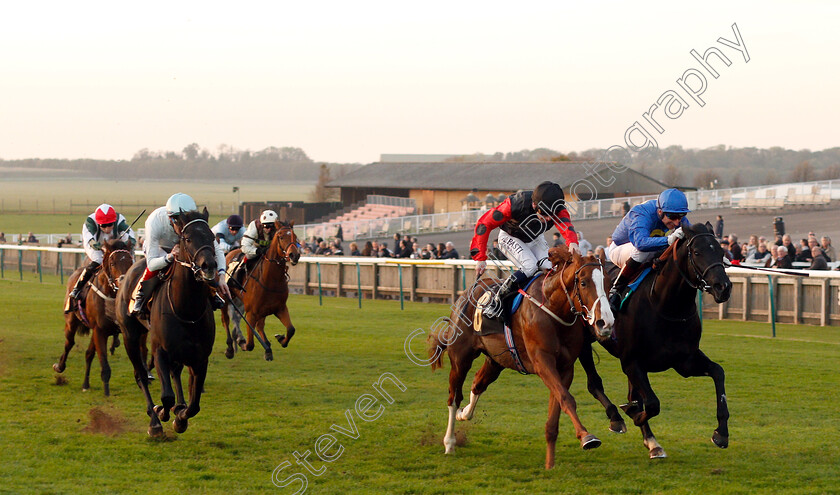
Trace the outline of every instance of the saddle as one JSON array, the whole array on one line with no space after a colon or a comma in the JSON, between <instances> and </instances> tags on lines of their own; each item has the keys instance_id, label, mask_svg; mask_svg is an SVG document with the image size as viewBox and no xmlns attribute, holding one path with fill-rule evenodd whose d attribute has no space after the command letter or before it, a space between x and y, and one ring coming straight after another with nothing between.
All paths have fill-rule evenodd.
<instances>
[{"instance_id":1,"label":"saddle","mask_svg":"<svg viewBox=\"0 0 840 495\"><path fill-rule=\"evenodd\" d=\"M632 295L638 288L651 271L657 271L661 268L658 257L652 261L644 263L631 281L628 284L621 298L619 310L623 310L626 306ZM606 268L606 270L614 281L618 276L621 270L615 265L610 262L610 266Z\"/></svg>"},{"instance_id":2,"label":"saddle","mask_svg":"<svg viewBox=\"0 0 840 495\"><path fill-rule=\"evenodd\" d=\"M483 312L484 308L490 303L499 287L500 283L497 283L487 289L478 299L476 303L476 308L473 321L473 326L477 336L482 336L503 333L506 325L510 326L513 316L521 305L523 297L518 291L511 293L502 299L502 316L498 318L488 318L484 317ZM527 290L543 273L539 272L529 280L521 290Z\"/></svg>"}]
</instances>

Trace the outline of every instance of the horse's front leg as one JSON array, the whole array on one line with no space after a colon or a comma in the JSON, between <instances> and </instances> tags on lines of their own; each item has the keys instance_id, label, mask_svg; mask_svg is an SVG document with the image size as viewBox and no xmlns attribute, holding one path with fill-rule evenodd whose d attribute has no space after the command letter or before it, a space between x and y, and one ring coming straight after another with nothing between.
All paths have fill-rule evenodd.
<instances>
[{"instance_id":1,"label":"horse's front leg","mask_svg":"<svg viewBox=\"0 0 840 495\"><path fill-rule=\"evenodd\" d=\"M120 346L119 333L118 333L113 336L113 340L111 345L109 349L111 355L114 355L115 351L115 349L119 347Z\"/></svg>"},{"instance_id":2,"label":"horse's front leg","mask_svg":"<svg viewBox=\"0 0 840 495\"><path fill-rule=\"evenodd\" d=\"M205 359L195 364L189 368L190 372L189 390L190 396L190 401L187 407L178 411L175 415L173 424L176 432L181 433L186 432L188 425L188 419L197 415L200 410L200 400L203 390L206 377L208 361Z\"/></svg>"},{"instance_id":3,"label":"horse's front leg","mask_svg":"<svg viewBox=\"0 0 840 495\"><path fill-rule=\"evenodd\" d=\"M155 411L161 422L168 421L170 410L175 404L175 397L171 382L172 365L169 354L162 345L157 345L155 351L155 364L158 376L161 383L161 406L156 406Z\"/></svg>"},{"instance_id":4,"label":"horse's front leg","mask_svg":"<svg viewBox=\"0 0 840 495\"><path fill-rule=\"evenodd\" d=\"M127 354L134 368L135 380L143 393L147 403L147 414L150 418L150 422L148 434L153 437L159 437L163 435L163 431L162 426L158 417L155 413L155 405L153 401L148 387L149 381L149 374L144 361L144 357L141 351L141 340L138 334L139 330L135 328L131 330L124 329L123 337Z\"/></svg>"},{"instance_id":5,"label":"horse's front leg","mask_svg":"<svg viewBox=\"0 0 840 495\"><path fill-rule=\"evenodd\" d=\"M725 390L725 374L723 368L715 362L710 360L703 352L698 349L688 360L682 363L679 367L675 367L676 371L684 377L703 376L710 376L714 381L716 397L718 427L713 433L712 440L715 445L721 448L727 448L729 443L728 421L729 415L727 400Z\"/></svg>"},{"instance_id":6,"label":"horse's front leg","mask_svg":"<svg viewBox=\"0 0 840 495\"><path fill-rule=\"evenodd\" d=\"M174 387L174 391L176 396L176 402L171 411L177 415L180 410L187 407L182 386L181 375L183 368L183 364L179 363L174 363L171 367L171 376Z\"/></svg>"},{"instance_id":7,"label":"horse's front leg","mask_svg":"<svg viewBox=\"0 0 840 495\"><path fill-rule=\"evenodd\" d=\"M605 409L606 415L610 421L610 431L617 433L625 433L627 430L625 423L617 408L605 394L603 383L601 378L596 369L593 358L594 350L590 344L583 348L579 358L581 365L587 376L587 388L591 395L602 404Z\"/></svg>"},{"instance_id":8,"label":"horse's front leg","mask_svg":"<svg viewBox=\"0 0 840 495\"><path fill-rule=\"evenodd\" d=\"M222 309L220 313L221 320L226 332L226 347L225 354L226 358L231 359L234 357L233 341L230 329L230 324L231 320L230 315L234 310L231 306L231 302L228 302Z\"/></svg>"},{"instance_id":9,"label":"horse's front leg","mask_svg":"<svg viewBox=\"0 0 840 495\"><path fill-rule=\"evenodd\" d=\"M89 379L91 366L93 358L96 353L95 346L95 334L93 330L91 332L91 339L88 347L85 353L85 373L83 382L82 387L82 391L87 392L90 388L90 384Z\"/></svg>"},{"instance_id":10,"label":"horse's front leg","mask_svg":"<svg viewBox=\"0 0 840 495\"><path fill-rule=\"evenodd\" d=\"M651 388L647 373L641 369L636 362L623 365L624 372L628 377L629 390L628 395L628 403L620 406L641 430L644 445L648 448L650 458L664 458L668 456L656 439L647 420L659 414L660 408L660 401Z\"/></svg>"},{"instance_id":11,"label":"horse's front leg","mask_svg":"<svg viewBox=\"0 0 840 495\"><path fill-rule=\"evenodd\" d=\"M73 313L65 314L65 330L64 328L65 340L64 351L57 362L53 366L54 371L61 374L66 368L66 361L70 351L75 346L75 336L77 329L77 322Z\"/></svg>"},{"instance_id":12,"label":"horse's front leg","mask_svg":"<svg viewBox=\"0 0 840 495\"><path fill-rule=\"evenodd\" d=\"M291 339L294 335L296 331L289 314L288 308L284 303L283 309L274 314L282 323L286 329L286 333L285 337L281 338L280 334L275 334L274 336L283 348L287 347Z\"/></svg>"},{"instance_id":13,"label":"horse's front leg","mask_svg":"<svg viewBox=\"0 0 840 495\"><path fill-rule=\"evenodd\" d=\"M476 374L471 391L469 404L456 412L456 419L460 421L468 421L473 417L479 397L486 391L487 387L497 379L504 368L487 357L482 367Z\"/></svg>"},{"instance_id":14,"label":"horse's front leg","mask_svg":"<svg viewBox=\"0 0 840 495\"><path fill-rule=\"evenodd\" d=\"M563 372L562 377L558 369L556 359L551 353L541 350L530 353L535 372L543 381L558 402L563 412L567 414L571 420L575 429L576 436L580 441L582 449L589 449L599 446L601 442L596 436L589 433L580 420L576 412L576 401L569 391L568 386L573 376L573 365Z\"/></svg>"},{"instance_id":15,"label":"horse's front leg","mask_svg":"<svg viewBox=\"0 0 840 495\"><path fill-rule=\"evenodd\" d=\"M95 344L96 353L99 359L101 368L100 375L103 386L103 391L105 397L110 396L110 384L111 370L108 359L108 353L107 344L108 336L105 330L99 327L92 329L91 342ZM87 372L89 373L90 366L88 362Z\"/></svg>"},{"instance_id":16,"label":"horse's front leg","mask_svg":"<svg viewBox=\"0 0 840 495\"><path fill-rule=\"evenodd\" d=\"M269 342L264 331L266 317L262 316L256 323L256 330L259 334L262 339L260 343L263 345L265 351L264 356L265 361L273 361L273 353Z\"/></svg>"}]
</instances>

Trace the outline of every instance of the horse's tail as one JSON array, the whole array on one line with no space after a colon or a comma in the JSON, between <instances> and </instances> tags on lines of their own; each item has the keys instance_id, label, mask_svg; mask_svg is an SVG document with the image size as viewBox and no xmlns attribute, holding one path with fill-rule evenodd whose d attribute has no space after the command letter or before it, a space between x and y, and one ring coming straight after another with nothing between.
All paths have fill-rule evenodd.
<instances>
[{"instance_id":1,"label":"horse's tail","mask_svg":"<svg viewBox=\"0 0 840 495\"><path fill-rule=\"evenodd\" d=\"M441 333L448 331L444 330L440 332L431 332L427 339L427 347L430 360L432 360L431 365L432 371L442 367L441 361L445 352L446 352L449 344L445 340L441 339ZM450 318L446 317L443 320L450 324L451 327L452 322Z\"/></svg>"}]
</instances>

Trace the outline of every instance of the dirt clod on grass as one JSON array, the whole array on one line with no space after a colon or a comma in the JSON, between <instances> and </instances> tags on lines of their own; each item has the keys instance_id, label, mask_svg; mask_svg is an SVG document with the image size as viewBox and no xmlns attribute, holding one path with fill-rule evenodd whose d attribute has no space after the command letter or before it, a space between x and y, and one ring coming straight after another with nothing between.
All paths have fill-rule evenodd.
<instances>
[{"instance_id":1,"label":"dirt clod on grass","mask_svg":"<svg viewBox=\"0 0 840 495\"><path fill-rule=\"evenodd\" d=\"M60 386L67 385L69 382L67 378L64 375L60 374L56 374L55 377L55 385Z\"/></svg>"},{"instance_id":2,"label":"dirt clod on grass","mask_svg":"<svg viewBox=\"0 0 840 495\"><path fill-rule=\"evenodd\" d=\"M123 418L115 411L107 411L98 406L94 406L88 413L90 421L83 431L94 434L102 434L110 436L115 436L121 434L126 428L127 420Z\"/></svg>"}]
</instances>

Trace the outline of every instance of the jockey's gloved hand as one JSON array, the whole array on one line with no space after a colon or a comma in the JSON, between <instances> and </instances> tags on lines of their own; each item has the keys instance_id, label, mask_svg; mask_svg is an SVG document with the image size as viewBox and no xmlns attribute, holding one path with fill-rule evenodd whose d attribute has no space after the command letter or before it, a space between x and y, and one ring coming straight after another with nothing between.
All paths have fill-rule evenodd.
<instances>
[{"instance_id":1,"label":"jockey's gloved hand","mask_svg":"<svg viewBox=\"0 0 840 495\"><path fill-rule=\"evenodd\" d=\"M572 243L568 245L568 248L571 253L576 253L580 255L582 254L579 247L577 243Z\"/></svg>"},{"instance_id":2,"label":"jockey's gloved hand","mask_svg":"<svg viewBox=\"0 0 840 495\"><path fill-rule=\"evenodd\" d=\"M486 268L486 261L479 261L476 266L476 277L480 276L485 272Z\"/></svg>"},{"instance_id":3,"label":"jockey's gloved hand","mask_svg":"<svg viewBox=\"0 0 840 495\"><path fill-rule=\"evenodd\" d=\"M667 237L668 241L668 245L670 245L674 243L677 239L683 239L685 236L681 226L672 233Z\"/></svg>"}]
</instances>

